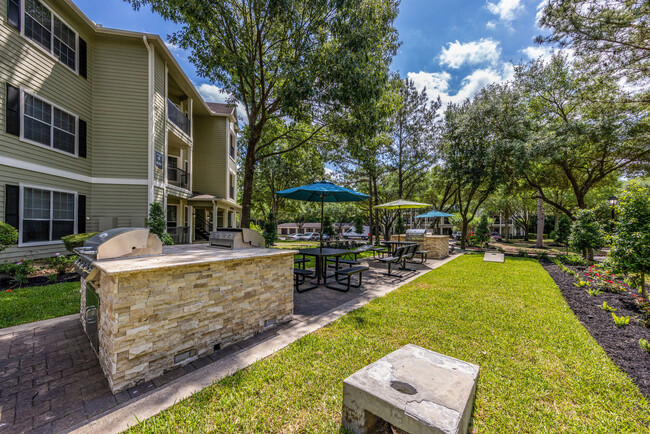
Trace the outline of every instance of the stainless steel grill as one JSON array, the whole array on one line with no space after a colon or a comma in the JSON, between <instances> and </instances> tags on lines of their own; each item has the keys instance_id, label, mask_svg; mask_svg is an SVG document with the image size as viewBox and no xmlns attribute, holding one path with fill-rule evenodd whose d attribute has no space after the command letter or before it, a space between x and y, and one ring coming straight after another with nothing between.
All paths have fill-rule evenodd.
<instances>
[{"instance_id":1,"label":"stainless steel grill","mask_svg":"<svg viewBox=\"0 0 650 434\"><path fill-rule=\"evenodd\" d=\"M148 228L118 228L102 232L88 239L81 248L74 249L80 258L74 264L77 272L82 278L82 284L85 288L85 310L83 314L85 325L85 330L95 351L99 352L99 335L98 331L100 320L99 274L98 270L95 265L95 261L120 257L162 254L162 244L158 236L154 234L150 234Z\"/></svg>"},{"instance_id":2,"label":"stainless steel grill","mask_svg":"<svg viewBox=\"0 0 650 434\"><path fill-rule=\"evenodd\" d=\"M211 233L209 239L210 246L219 248L228 249L263 248L265 247L265 240L263 236L256 231L246 228L222 228Z\"/></svg>"},{"instance_id":3,"label":"stainless steel grill","mask_svg":"<svg viewBox=\"0 0 650 434\"><path fill-rule=\"evenodd\" d=\"M426 235L430 235L431 231L427 229L408 229L407 231L406 229L405 237L406 241L423 241L425 236Z\"/></svg>"}]
</instances>

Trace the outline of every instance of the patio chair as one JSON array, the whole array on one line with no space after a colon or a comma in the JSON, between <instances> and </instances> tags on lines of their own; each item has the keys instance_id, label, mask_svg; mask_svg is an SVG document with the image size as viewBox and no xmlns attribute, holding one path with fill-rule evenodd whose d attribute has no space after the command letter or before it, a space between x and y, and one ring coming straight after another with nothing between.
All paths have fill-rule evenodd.
<instances>
[{"instance_id":1,"label":"patio chair","mask_svg":"<svg viewBox=\"0 0 650 434\"><path fill-rule=\"evenodd\" d=\"M393 273L392 274L391 269L393 264L400 264L402 261L402 257L403 257L408 246L401 246L403 247L398 247L395 251L392 256L378 258L379 261L388 265L388 271L387 275L393 277L402 277L402 275Z\"/></svg>"},{"instance_id":2,"label":"patio chair","mask_svg":"<svg viewBox=\"0 0 650 434\"><path fill-rule=\"evenodd\" d=\"M294 287L297 293L302 293L314 289L318 287L318 285L314 285L301 289L300 286L304 284L307 278L314 277L311 271L299 268L294 268Z\"/></svg>"},{"instance_id":3,"label":"patio chair","mask_svg":"<svg viewBox=\"0 0 650 434\"><path fill-rule=\"evenodd\" d=\"M404 252L401 258L401 265L400 269L410 271L415 271L415 269L406 267L407 262L411 262L412 261L417 250L419 246L418 244L412 244L404 247Z\"/></svg>"}]
</instances>

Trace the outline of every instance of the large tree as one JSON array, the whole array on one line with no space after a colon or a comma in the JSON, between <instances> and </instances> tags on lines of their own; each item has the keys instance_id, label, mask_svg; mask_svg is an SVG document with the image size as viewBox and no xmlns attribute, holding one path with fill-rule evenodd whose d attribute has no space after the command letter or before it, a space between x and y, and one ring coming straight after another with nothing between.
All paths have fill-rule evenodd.
<instances>
[{"instance_id":1,"label":"large tree","mask_svg":"<svg viewBox=\"0 0 650 434\"><path fill-rule=\"evenodd\" d=\"M435 156L435 149L437 112L441 105L440 99L432 103L427 96L426 88L419 93L413 81L407 78L403 80L397 79L393 84L397 89L398 100L396 109L390 119L390 139L385 153L388 169L395 174L397 185L397 198L410 198L413 194L416 187L432 164Z\"/></svg>"},{"instance_id":2,"label":"large tree","mask_svg":"<svg viewBox=\"0 0 650 434\"><path fill-rule=\"evenodd\" d=\"M515 79L525 102L525 111L529 121L529 133L526 138L521 173L531 187L540 193L543 200L569 216L573 216L573 210L553 199L552 191L562 184L567 184L574 197L577 208L587 209L587 197L590 192L617 174L630 173L633 167L650 159L650 123L646 112L633 105L614 103L627 97L612 78L590 76L561 54L556 54L549 60L540 59L517 67Z\"/></svg>"},{"instance_id":3,"label":"large tree","mask_svg":"<svg viewBox=\"0 0 650 434\"><path fill-rule=\"evenodd\" d=\"M537 38L539 42L558 42L562 45L572 47L579 56L587 60L592 73L614 75L645 86L645 92L641 93L640 98L645 100L645 104L650 103L647 85L650 77L650 3L646 0L550 0L543 10L540 22L541 26L552 31L551 35Z\"/></svg>"},{"instance_id":4,"label":"large tree","mask_svg":"<svg viewBox=\"0 0 650 434\"><path fill-rule=\"evenodd\" d=\"M191 52L190 60L196 65L198 74L221 87L231 98L231 102L240 102L244 108L246 120L242 150L243 163L242 226L248 227L256 166L259 161L297 148L311 142L352 105L375 98L382 91L388 79L388 67L397 47L397 33L393 25L397 12L397 0L126 0L136 8L147 5L167 19L183 25L182 29L172 36L170 41ZM275 134L264 134L268 122L275 122Z\"/></svg>"}]
</instances>

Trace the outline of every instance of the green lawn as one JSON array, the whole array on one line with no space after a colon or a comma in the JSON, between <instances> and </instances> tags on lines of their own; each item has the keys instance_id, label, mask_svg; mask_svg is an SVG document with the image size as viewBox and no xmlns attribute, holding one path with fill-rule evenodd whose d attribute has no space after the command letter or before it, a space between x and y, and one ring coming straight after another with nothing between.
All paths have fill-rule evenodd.
<instances>
[{"instance_id":1,"label":"green lawn","mask_svg":"<svg viewBox=\"0 0 650 434\"><path fill-rule=\"evenodd\" d=\"M0 328L3 328L26 323L62 316L79 312L80 306L80 282L68 282L50 285L12 289L12 292L0 291Z\"/></svg>"},{"instance_id":2,"label":"green lawn","mask_svg":"<svg viewBox=\"0 0 650 434\"><path fill-rule=\"evenodd\" d=\"M338 432L342 399L342 380L359 369L407 343L412 343L480 365L480 374L472 426L472 432L509 433L538 432L646 432L650 419L650 406L630 379L613 364L575 317L552 280L535 260L508 257L505 264L484 263L480 255L465 255L356 311L346 315L331 325L303 338L281 351L221 381L133 428L132 432Z\"/></svg>"}]
</instances>

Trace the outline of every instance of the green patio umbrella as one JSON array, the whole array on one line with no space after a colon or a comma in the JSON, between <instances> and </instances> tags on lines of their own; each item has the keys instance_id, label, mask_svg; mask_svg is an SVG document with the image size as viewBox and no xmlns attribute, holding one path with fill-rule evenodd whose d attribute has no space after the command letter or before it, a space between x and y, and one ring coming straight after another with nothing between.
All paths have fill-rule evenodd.
<instances>
[{"instance_id":1,"label":"green patio umbrella","mask_svg":"<svg viewBox=\"0 0 650 434\"><path fill-rule=\"evenodd\" d=\"M434 210L432 210L420 215L415 216L415 218L436 218L451 217L454 215ZM442 234L442 230L441 228L441 232ZM442 219L441 222L442 224Z\"/></svg>"},{"instance_id":2,"label":"green patio umbrella","mask_svg":"<svg viewBox=\"0 0 650 434\"><path fill-rule=\"evenodd\" d=\"M321 202L321 219L320 242L320 247L322 250L323 244L324 202L345 202L362 201L367 199L371 196L354 191L337 185L323 179L321 181L307 185L288 189L276 192L278 196L304 201Z\"/></svg>"},{"instance_id":3,"label":"green patio umbrella","mask_svg":"<svg viewBox=\"0 0 650 434\"><path fill-rule=\"evenodd\" d=\"M431 204L421 203L399 199L398 200L378 205L374 206L374 208L379 209L389 209L398 210L401 219L401 209L412 209L423 208L427 207L432 206ZM401 234L398 234L398 241L400 241Z\"/></svg>"}]
</instances>

